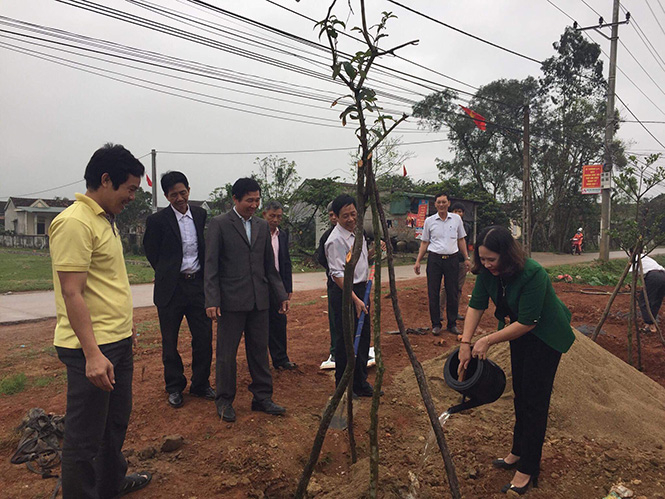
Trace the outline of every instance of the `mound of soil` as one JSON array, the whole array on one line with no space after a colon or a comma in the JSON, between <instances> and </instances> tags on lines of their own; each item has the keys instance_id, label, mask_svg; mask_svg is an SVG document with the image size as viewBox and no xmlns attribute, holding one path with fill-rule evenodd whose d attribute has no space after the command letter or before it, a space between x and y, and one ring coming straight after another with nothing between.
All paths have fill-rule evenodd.
<instances>
[{"instance_id":1,"label":"mound of soil","mask_svg":"<svg viewBox=\"0 0 665 499\"><path fill-rule=\"evenodd\" d=\"M134 317L140 336L135 355L133 410L125 445L131 471L146 470L153 472L153 482L131 498L291 498L310 451L320 417L334 386L332 372L319 370L319 363L328 357L329 340L325 289L295 292L288 318L289 355L299 368L294 371L273 371L275 401L288 408L283 418L250 411L249 375L243 345L238 353L237 423L221 423L211 402L185 395L185 406L175 411L166 404L157 313L154 308L135 309ZM529 492L528 498L602 498L613 484L622 480L638 497L665 498L664 405L663 390L625 363L627 295L618 297L597 346L581 337L562 361L555 388L549 432L545 443L541 487ZM442 463L400 335L382 334L381 345L386 367L379 417L380 498L449 498L450 494ZM62 415L65 408L66 373L52 346L54 320L0 327L0 379L24 374L24 388L11 395L0 395L0 456L7 465L0 467L0 498L45 498L51 495L56 480L43 480L22 466L8 465L20 438L15 428L32 406ZM511 472L491 469L491 460L508 452L513 422L512 399L509 391L496 403L452 416L444 428L465 499L501 497L500 488L510 480ZM313 476L311 498L363 498L368 496L369 417L370 401L363 398L354 405L359 461L351 464L346 432L329 430ZM452 334L436 338L429 335L409 335L414 351L425 367L440 413L460 399L444 385L442 373L444 353L457 344ZM398 282L398 291L406 328L428 327L427 292L424 279ZM596 324L606 300L580 293L580 285L555 283L557 293L571 310L575 327ZM665 386L665 351L654 334L642 337L643 373ZM180 346L187 377L191 374L190 335L183 323ZM160 450L165 436L176 434L183 436L185 445L172 453ZM386 332L397 329L388 298L383 301L382 330ZM497 345L489 353L509 372L508 354ZM486 332L494 330L496 323L489 309L479 325ZM473 283L466 281L462 314Z\"/></svg>"}]
</instances>

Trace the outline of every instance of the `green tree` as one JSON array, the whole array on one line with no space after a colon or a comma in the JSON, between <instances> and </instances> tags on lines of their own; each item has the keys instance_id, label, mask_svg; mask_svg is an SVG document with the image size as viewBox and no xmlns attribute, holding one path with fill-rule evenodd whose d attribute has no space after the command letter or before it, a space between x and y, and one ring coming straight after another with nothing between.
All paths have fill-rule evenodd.
<instances>
[{"instance_id":1,"label":"green tree","mask_svg":"<svg viewBox=\"0 0 665 499\"><path fill-rule=\"evenodd\" d=\"M453 104L456 95L449 91L432 94L414 107L414 115L421 117L421 124L434 130L447 126L454 158L447 161L437 160L443 178L458 178L469 181L478 189L489 193L491 197L510 204L522 202L522 134L524 105L530 105L531 188L533 201L530 234L534 249L566 249L570 236L578 226L596 227L598 218L598 208L594 196L583 196L580 192L582 164L603 163L606 83L603 78L599 46L586 40L580 33L568 27L554 46L556 54L543 62L541 78L529 77L523 80L498 80L481 87L467 105L487 119L485 131L478 129L473 121ZM621 142L617 140L612 146L615 166L622 168L626 163Z\"/></svg>"},{"instance_id":2,"label":"green tree","mask_svg":"<svg viewBox=\"0 0 665 499\"><path fill-rule=\"evenodd\" d=\"M261 196L264 203L271 201L278 201L285 206L290 206L293 196L300 182L300 178L296 169L296 163L285 158L271 155L263 158L256 158L254 164L257 165L258 171L251 176L259 182L261 189Z\"/></svg>"},{"instance_id":3,"label":"green tree","mask_svg":"<svg viewBox=\"0 0 665 499\"><path fill-rule=\"evenodd\" d=\"M232 195L232 183L228 183L221 187L215 188L210 194L208 198L208 204L211 209L211 215L215 216L225 212L233 208L234 205Z\"/></svg>"},{"instance_id":4,"label":"green tree","mask_svg":"<svg viewBox=\"0 0 665 499\"><path fill-rule=\"evenodd\" d=\"M131 230L144 225L146 219L152 212L152 194L139 187L135 194L135 199L124 208L116 217L116 224L121 234L125 235L129 234Z\"/></svg>"}]
</instances>

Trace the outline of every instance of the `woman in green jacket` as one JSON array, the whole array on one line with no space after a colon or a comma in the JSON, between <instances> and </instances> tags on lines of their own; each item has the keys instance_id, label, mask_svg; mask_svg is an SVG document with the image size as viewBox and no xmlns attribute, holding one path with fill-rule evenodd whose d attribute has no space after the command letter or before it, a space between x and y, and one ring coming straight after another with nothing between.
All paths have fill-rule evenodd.
<instances>
[{"instance_id":1,"label":"woman in green jacket","mask_svg":"<svg viewBox=\"0 0 665 499\"><path fill-rule=\"evenodd\" d=\"M551 392L561 354L567 352L575 339L570 325L571 313L556 296L547 272L536 261L526 258L520 246L506 227L492 226L482 231L477 240L472 271L477 278L466 316L459 355L460 362L458 377L462 380L471 358L486 359L489 346L506 341L510 342L515 414L515 422L512 449L508 455L492 462L496 468L517 470L510 483L503 487L502 492L506 493L509 489L521 495L527 491L530 485L537 487L542 450L546 429ZM472 344L471 340L488 305L490 297L496 307L495 315L499 322L497 331L481 338Z\"/></svg>"}]
</instances>

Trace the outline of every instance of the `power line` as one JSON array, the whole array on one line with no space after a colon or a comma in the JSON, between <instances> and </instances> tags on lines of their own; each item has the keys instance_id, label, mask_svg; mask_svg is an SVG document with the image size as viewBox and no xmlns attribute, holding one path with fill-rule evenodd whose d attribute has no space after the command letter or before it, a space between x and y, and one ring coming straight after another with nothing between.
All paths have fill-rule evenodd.
<instances>
[{"instance_id":1,"label":"power line","mask_svg":"<svg viewBox=\"0 0 665 499\"><path fill-rule=\"evenodd\" d=\"M25 197L52 191L55 190L74 185L84 181L84 179L78 179L78 180L62 185L55 187L38 191L33 192L14 196L8 196L11 197Z\"/></svg>"},{"instance_id":2,"label":"power line","mask_svg":"<svg viewBox=\"0 0 665 499\"><path fill-rule=\"evenodd\" d=\"M640 26L637 20L634 15L631 15L631 19L630 26L632 26L636 33L651 55L662 70L665 71L665 61L660 55L651 42ZM625 13L629 12L621 4L620 6Z\"/></svg>"},{"instance_id":3,"label":"power line","mask_svg":"<svg viewBox=\"0 0 665 499\"><path fill-rule=\"evenodd\" d=\"M579 0L597 15L600 17L598 18L604 17L588 3L584 0Z\"/></svg>"},{"instance_id":4,"label":"power line","mask_svg":"<svg viewBox=\"0 0 665 499\"><path fill-rule=\"evenodd\" d=\"M662 33L665 35L665 30L660 22L657 17L650 4L648 0L644 0L652 15L654 19L657 23ZM661 7L662 9L662 4Z\"/></svg>"},{"instance_id":5,"label":"power line","mask_svg":"<svg viewBox=\"0 0 665 499\"><path fill-rule=\"evenodd\" d=\"M637 59L634 55L628 48L625 44L620 38L619 41L623 47L625 49L638 65L647 76L661 92L665 96L665 92L660 86L653 78L650 74Z\"/></svg>"},{"instance_id":6,"label":"power line","mask_svg":"<svg viewBox=\"0 0 665 499\"><path fill-rule=\"evenodd\" d=\"M242 155L262 155L285 154L310 153L357 150L358 146L352 147L327 148L313 149L292 150L272 151L253 151L231 152L214 152L192 151L164 151L160 150L156 152L160 154L183 155L214 155L219 156ZM437 139L433 140L406 142L400 143L400 146L409 145L414 145L447 142L450 140L448 139Z\"/></svg>"},{"instance_id":7,"label":"power line","mask_svg":"<svg viewBox=\"0 0 665 499\"><path fill-rule=\"evenodd\" d=\"M387 0L387 1L413 13L450 29L457 32L493 47L512 54L525 59L536 63L542 65L542 61L536 59L531 57L507 48L490 41L477 36L434 18L400 3L395 0Z\"/></svg>"},{"instance_id":8,"label":"power line","mask_svg":"<svg viewBox=\"0 0 665 499\"><path fill-rule=\"evenodd\" d=\"M653 134L637 117L633 112L619 96L619 95L615 93L615 97L619 100L626 109L633 117L647 132L659 145L665 149L665 145L654 135Z\"/></svg>"}]
</instances>

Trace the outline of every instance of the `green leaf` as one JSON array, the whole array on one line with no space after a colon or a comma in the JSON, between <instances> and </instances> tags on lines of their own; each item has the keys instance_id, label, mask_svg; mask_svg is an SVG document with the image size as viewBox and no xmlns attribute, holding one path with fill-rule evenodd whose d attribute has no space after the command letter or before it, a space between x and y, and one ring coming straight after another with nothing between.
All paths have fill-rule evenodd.
<instances>
[{"instance_id":1,"label":"green leaf","mask_svg":"<svg viewBox=\"0 0 665 499\"><path fill-rule=\"evenodd\" d=\"M356 77L357 73L356 69L355 69L351 63L347 61L343 63L343 66L346 73L351 80L352 80Z\"/></svg>"}]
</instances>

